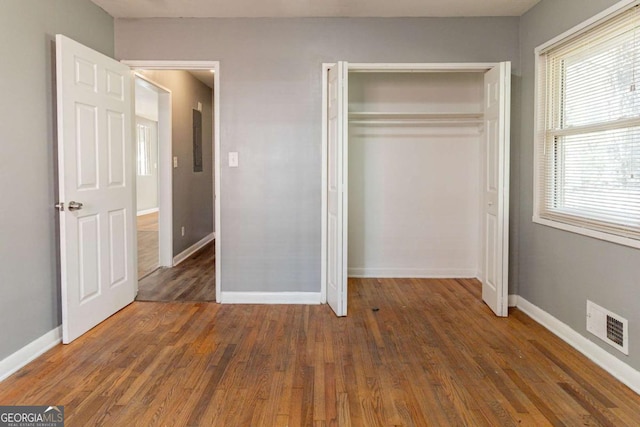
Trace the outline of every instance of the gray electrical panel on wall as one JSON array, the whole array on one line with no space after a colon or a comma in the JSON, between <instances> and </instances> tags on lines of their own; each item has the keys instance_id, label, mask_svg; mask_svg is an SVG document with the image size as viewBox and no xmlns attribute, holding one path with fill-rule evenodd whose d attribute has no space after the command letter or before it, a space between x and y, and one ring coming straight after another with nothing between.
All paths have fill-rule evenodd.
<instances>
[{"instance_id":1,"label":"gray electrical panel on wall","mask_svg":"<svg viewBox=\"0 0 640 427\"><path fill-rule=\"evenodd\" d=\"M203 172L202 140L202 112L195 109L193 111L193 172Z\"/></svg>"}]
</instances>

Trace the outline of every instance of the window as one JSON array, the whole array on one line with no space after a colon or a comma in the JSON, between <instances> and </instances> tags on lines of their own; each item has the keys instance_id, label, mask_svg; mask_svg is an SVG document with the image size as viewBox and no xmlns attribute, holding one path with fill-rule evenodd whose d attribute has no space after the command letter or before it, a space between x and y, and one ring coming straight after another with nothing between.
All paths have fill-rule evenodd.
<instances>
[{"instance_id":1,"label":"window","mask_svg":"<svg viewBox=\"0 0 640 427\"><path fill-rule=\"evenodd\" d=\"M550 45L537 50L537 118L534 221L544 224L640 248L640 11L637 5Z\"/></svg>"},{"instance_id":2,"label":"window","mask_svg":"<svg viewBox=\"0 0 640 427\"><path fill-rule=\"evenodd\" d=\"M136 126L137 132L137 176L151 176L151 164L150 141L150 130L148 126L139 124Z\"/></svg>"}]
</instances>

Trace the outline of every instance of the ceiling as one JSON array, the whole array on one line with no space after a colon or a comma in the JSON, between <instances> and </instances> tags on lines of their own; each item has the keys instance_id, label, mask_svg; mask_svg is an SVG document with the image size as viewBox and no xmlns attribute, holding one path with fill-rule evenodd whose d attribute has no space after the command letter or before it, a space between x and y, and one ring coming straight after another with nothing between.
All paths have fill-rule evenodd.
<instances>
[{"instance_id":1,"label":"ceiling","mask_svg":"<svg viewBox=\"0 0 640 427\"><path fill-rule=\"evenodd\" d=\"M205 18L210 17L431 17L520 16L541 0L91 0L115 18L187 17Z\"/></svg>"},{"instance_id":2,"label":"ceiling","mask_svg":"<svg viewBox=\"0 0 640 427\"><path fill-rule=\"evenodd\" d=\"M197 79L212 89L213 89L214 79L214 75L211 71L207 70L185 70L187 71Z\"/></svg>"}]
</instances>

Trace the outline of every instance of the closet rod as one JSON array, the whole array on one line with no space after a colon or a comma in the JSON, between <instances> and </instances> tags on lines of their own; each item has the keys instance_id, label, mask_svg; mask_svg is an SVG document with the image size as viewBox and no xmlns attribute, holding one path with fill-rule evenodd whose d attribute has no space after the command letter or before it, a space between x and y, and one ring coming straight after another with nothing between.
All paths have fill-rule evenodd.
<instances>
[{"instance_id":1,"label":"closet rod","mask_svg":"<svg viewBox=\"0 0 640 427\"><path fill-rule=\"evenodd\" d=\"M483 114L479 112L469 113L443 112L442 113L422 112L385 112L359 111L351 111L349 114L350 119L385 120L478 120L482 119Z\"/></svg>"},{"instance_id":2,"label":"closet rod","mask_svg":"<svg viewBox=\"0 0 640 427\"><path fill-rule=\"evenodd\" d=\"M351 124L361 124L384 125L424 125L441 126L452 125L475 126L484 124L482 120L454 119L446 120L412 119L397 120L387 119L353 119L348 121Z\"/></svg>"}]
</instances>

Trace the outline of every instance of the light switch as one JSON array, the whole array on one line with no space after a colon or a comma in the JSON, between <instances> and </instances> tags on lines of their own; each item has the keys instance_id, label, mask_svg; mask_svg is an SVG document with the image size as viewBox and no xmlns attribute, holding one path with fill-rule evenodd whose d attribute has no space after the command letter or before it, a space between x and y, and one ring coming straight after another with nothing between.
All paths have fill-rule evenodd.
<instances>
[{"instance_id":1,"label":"light switch","mask_svg":"<svg viewBox=\"0 0 640 427\"><path fill-rule=\"evenodd\" d=\"M173 167L176 168L178 167L178 158L179 157L175 156L173 158Z\"/></svg>"},{"instance_id":2,"label":"light switch","mask_svg":"<svg viewBox=\"0 0 640 427\"><path fill-rule=\"evenodd\" d=\"M238 167L239 163L239 161L238 152L230 152L228 153L229 163L229 167Z\"/></svg>"}]
</instances>

